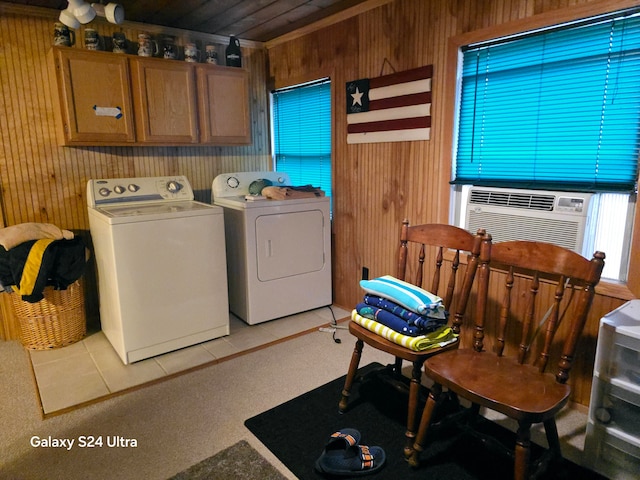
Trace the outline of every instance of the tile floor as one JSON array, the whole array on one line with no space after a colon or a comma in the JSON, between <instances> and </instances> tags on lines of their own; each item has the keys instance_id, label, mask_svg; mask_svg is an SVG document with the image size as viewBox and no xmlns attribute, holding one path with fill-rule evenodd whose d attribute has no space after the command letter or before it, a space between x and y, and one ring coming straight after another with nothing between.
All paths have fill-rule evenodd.
<instances>
[{"instance_id":1,"label":"tile floor","mask_svg":"<svg viewBox=\"0 0 640 480\"><path fill-rule=\"evenodd\" d=\"M333 321L332 312L336 319L342 319L350 313L337 307L324 308L314 310L255 325L248 325L230 313L230 335L128 365L124 365L107 339L101 331L90 333L81 341L63 348L45 351L29 350L42 407L45 415L98 399L195 367L216 361L314 328L325 327Z\"/></svg>"}]
</instances>

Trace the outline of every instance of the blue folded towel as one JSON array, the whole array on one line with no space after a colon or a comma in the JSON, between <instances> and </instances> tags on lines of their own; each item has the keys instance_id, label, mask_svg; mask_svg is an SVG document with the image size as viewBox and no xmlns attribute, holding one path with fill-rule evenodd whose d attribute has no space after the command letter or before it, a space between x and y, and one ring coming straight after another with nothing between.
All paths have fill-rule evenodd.
<instances>
[{"instance_id":1,"label":"blue folded towel","mask_svg":"<svg viewBox=\"0 0 640 480\"><path fill-rule=\"evenodd\" d=\"M447 323L448 312L444 310L444 306L440 305L440 308L428 311L424 316L405 308L389 299L370 294L364 294L364 303L376 307L381 308L394 314L401 318L411 325L415 325L420 327L429 332L434 330Z\"/></svg>"},{"instance_id":2,"label":"blue folded towel","mask_svg":"<svg viewBox=\"0 0 640 480\"><path fill-rule=\"evenodd\" d=\"M372 294L392 300L407 309L420 314L426 314L429 310L437 308L442 302L441 298L416 286L388 275L369 280L360 280L360 287L367 293Z\"/></svg>"},{"instance_id":3,"label":"blue folded towel","mask_svg":"<svg viewBox=\"0 0 640 480\"><path fill-rule=\"evenodd\" d=\"M420 327L408 324L408 322L392 313L380 308L376 308L363 302L356 305L356 311L362 317L377 321L377 322L390 328L395 331L408 336L417 336L423 334L424 332Z\"/></svg>"}]
</instances>

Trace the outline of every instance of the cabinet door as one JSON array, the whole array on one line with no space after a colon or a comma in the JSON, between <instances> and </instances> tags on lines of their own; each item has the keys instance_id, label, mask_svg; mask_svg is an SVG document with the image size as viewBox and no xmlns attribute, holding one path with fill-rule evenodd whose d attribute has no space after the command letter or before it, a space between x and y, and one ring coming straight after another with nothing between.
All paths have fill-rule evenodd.
<instances>
[{"instance_id":1,"label":"cabinet door","mask_svg":"<svg viewBox=\"0 0 640 480\"><path fill-rule=\"evenodd\" d=\"M61 143L69 145L87 145L126 144L135 142L128 63L126 57L104 52L87 51L66 47L53 47L50 54L56 75L60 100L59 119L62 125Z\"/></svg>"},{"instance_id":2,"label":"cabinet door","mask_svg":"<svg viewBox=\"0 0 640 480\"><path fill-rule=\"evenodd\" d=\"M190 63L161 59L130 57L131 67L132 91L134 104L137 138L138 142L161 144L189 144L198 142L195 70Z\"/></svg>"},{"instance_id":3,"label":"cabinet door","mask_svg":"<svg viewBox=\"0 0 640 480\"><path fill-rule=\"evenodd\" d=\"M248 71L239 68L205 65L197 65L199 97L199 113L201 129L201 142L222 145L238 145L251 143L251 130L249 108L249 86Z\"/></svg>"}]
</instances>

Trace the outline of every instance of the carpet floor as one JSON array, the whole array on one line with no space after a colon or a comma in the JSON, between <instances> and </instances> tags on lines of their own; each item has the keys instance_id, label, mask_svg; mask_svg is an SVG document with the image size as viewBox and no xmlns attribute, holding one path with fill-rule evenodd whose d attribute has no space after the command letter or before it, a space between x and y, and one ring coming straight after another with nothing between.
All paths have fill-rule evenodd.
<instances>
[{"instance_id":1,"label":"carpet floor","mask_svg":"<svg viewBox=\"0 0 640 480\"><path fill-rule=\"evenodd\" d=\"M513 477L513 464L511 459L491 448L475 436L464 434L452 427L441 428L431 439L421 457L421 466L416 469L411 469L403 458L404 435L406 427L406 396L370 374L367 381L354 383L348 411L340 415L337 407L344 381L344 376L245 421L247 428L301 480L321 479L324 475L314 471L314 463L321 454L330 434L343 428L355 428L362 433L361 444L382 446L386 453L386 464L382 470L367 476L373 479L402 479L459 480L490 480L509 479ZM552 466L542 478L549 480L592 480L605 478L566 460ZM513 445L515 435L505 428L488 420L482 420L480 428L490 432L507 445ZM371 364L360 369L358 374L364 376L382 365ZM532 456L536 456L541 449L535 445Z\"/></svg>"},{"instance_id":2,"label":"carpet floor","mask_svg":"<svg viewBox=\"0 0 640 480\"><path fill-rule=\"evenodd\" d=\"M240 480L287 480L282 474L244 440L237 443L206 459L170 478L169 480L227 480L231 479Z\"/></svg>"}]
</instances>

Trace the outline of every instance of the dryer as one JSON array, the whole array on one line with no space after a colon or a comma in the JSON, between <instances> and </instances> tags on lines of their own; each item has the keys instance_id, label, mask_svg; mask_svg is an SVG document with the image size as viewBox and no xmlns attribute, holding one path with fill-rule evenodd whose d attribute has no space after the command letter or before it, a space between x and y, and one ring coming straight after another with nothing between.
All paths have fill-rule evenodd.
<instances>
[{"instance_id":1,"label":"dryer","mask_svg":"<svg viewBox=\"0 0 640 480\"><path fill-rule=\"evenodd\" d=\"M251 325L329 305L332 303L330 198L322 197L273 200L253 195L253 185L269 183L275 186L290 186L289 175L281 172L238 172L222 174L214 179L212 185L213 204L223 208L227 251L227 262L229 298L229 307L232 313Z\"/></svg>"},{"instance_id":2,"label":"dryer","mask_svg":"<svg viewBox=\"0 0 640 480\"><path fill-rule=\"evenodd\" d=\"M223 213L222 208L196 201L190 184L185 176L104 179L88 180L87 191L89 220L97 267L101 328L121 359L126 364L229 334L229 322Z\"/></svg>"}]
</instances>

